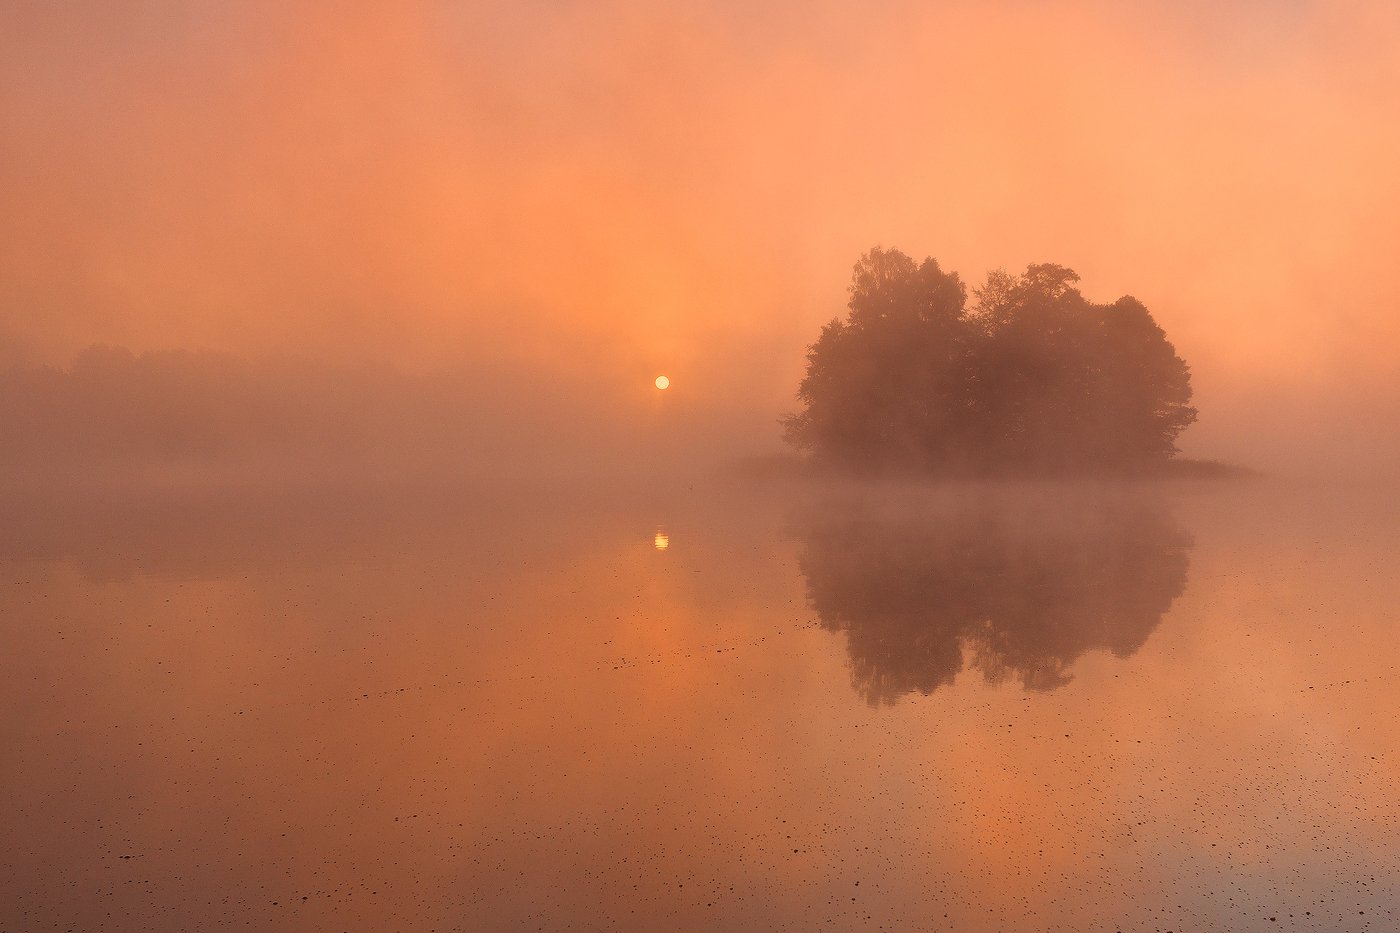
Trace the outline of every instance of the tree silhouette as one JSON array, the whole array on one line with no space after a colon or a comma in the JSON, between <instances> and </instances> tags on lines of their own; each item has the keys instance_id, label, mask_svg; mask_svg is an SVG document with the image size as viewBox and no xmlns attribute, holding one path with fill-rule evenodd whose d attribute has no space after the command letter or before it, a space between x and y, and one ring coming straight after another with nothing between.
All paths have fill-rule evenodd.
<instances>
[{"instance_id":1,"label":"tree silhouette","mask_svg":"<svg viewBox=\"0 0 1400 933\"><path fill-rule=\"evenodd\" d=\"M918 264L900 251L875 248L855 264L847 319L829 322L807 353L808 367L798 393L804 409L784 419L787 441L823 460L861 471L895 468L961 473L1013 472L1066 473L1141 467L1168 459L1176 453L1175 439L1193 420L1189 370L1145 307L1130 296L1102 306L1082 297L1074 271L1052 264L1030 265L1022 276L991 272L970 308L962 281L929 258Z\"/></svg>"}]
</instances>

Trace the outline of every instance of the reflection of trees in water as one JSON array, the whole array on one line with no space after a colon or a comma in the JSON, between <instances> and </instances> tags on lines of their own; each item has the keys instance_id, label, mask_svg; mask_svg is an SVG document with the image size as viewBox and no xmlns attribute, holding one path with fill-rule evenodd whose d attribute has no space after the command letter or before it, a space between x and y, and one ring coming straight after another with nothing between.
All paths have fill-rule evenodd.
<instances>
[{"instance_id":1,"label":"reflection of trees in water","mask_svg":"<svg viewBox=\"0 0 1400 933\"><path fill-rule=\"evenodd\" d=\"M808 597L826 629L846 633L853 685L872 705L887 704L914 690L927 694L955 679L967 660L993 684L1014 676L1030 689L1051 690L1069 681L1068 669L1086 650L1105 649L1122 658L1142 646L1186 583L1190 537L1150 503L1107 497L1071 497L1068 501L1019 497L1012 501L922 505L898 511L864 508L816 518L799 527L801 569L806 577Z\"/></svg>"}]
</instances>

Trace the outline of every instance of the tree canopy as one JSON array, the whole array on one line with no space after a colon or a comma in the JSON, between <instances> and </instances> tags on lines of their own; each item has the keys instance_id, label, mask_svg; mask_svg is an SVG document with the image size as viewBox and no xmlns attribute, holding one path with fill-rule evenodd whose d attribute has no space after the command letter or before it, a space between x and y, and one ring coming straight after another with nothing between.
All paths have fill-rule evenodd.
<instances>
[{"instance_id":1,"label":"tree canopy","mask_svg":"<svg viewBox=\"0 0 1400 933\"><path fill-rule=\"evenodd\" d=\"M1176 437L1194 421L1189 369L1142 303L1127 295L1107 305L1090 302L1076 288L1079 278L1070 268L1037 263L1018 276L994 270L969 301L963 280L928 257L920 264L898 250L875 248L855 263L846 318L830 321L807 352L808 366L797 395L804 409L784 418L786 440L822 460L855 470L909 469L953 473L1069 473L1139 468L1166 461L1176 453Z\"/></svg>"}]
</instances>

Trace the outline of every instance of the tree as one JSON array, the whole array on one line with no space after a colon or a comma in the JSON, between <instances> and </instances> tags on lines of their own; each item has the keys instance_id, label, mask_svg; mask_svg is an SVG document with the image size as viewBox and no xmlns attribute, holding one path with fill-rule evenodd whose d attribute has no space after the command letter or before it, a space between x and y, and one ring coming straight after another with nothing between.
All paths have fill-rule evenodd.
<instances>
[{"instance_id":1,"label":"tree","mask_svg":"<svg viewBox=\"0 0 1400 933\"><path fill-rule=\"evenodd\" d=\"M964 285L955 273L944 273L932 258L918 264L900 251L873 249L855 265L847 320L831 320L808 353L808 369L798 393L806 409L786 419L786 437L798 447L852 466L875 465L882 460L932 467L954 455L953 443L963 430L960 419L966 408L968 383L966 338L969 332Z\"/></svg>"},{"instance_id":2,"label":"tree","mask_svg":"<svg viewBox=\"0 0 1400 933\"><path fill-rule=\"evenodd\" d=\"M968 308L966 290L956 273L944 272L932 258L918 264L900 251L875 248L855 264L847 316L828 323L807 353L808 367L797 394L804 409L783 419L787 441L820 459L857 471L897 469L961 473L1011 472L1062 473L1142 467L1174 456L1176 436L1195 420L1188 369L1144 306L1130 296L1102 306L1082 297L1074 271L1054 264L1030 265L1021 277L993 271Z\"/></svg>"}]
</instances>

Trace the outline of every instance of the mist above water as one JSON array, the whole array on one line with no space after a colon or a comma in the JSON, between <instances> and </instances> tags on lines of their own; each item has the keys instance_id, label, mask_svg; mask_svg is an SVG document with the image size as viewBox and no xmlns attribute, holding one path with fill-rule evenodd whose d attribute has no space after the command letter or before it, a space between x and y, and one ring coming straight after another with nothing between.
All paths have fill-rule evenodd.
<instances>
[{"instance_id":1,"label":"mist above water","mask_svg":"<svg viewBox=\"0 0 1400 933\"><path fill-rule=\"evenodd\" d=\"M635 462L668 445L678 461L774 450L773 418L793 409L806 346L844 306L851 262L873 244L899 244L978 280L986 271L1054 261L1079 271L1094 302L1130 293L1146 305L1191 364L1200 420L1180 438L1184 453L1288 473L1392 476L1400 457L1387 425L1400 413L1392 374L1397 354L1396 179L1397 14L1389 2L1199 5L1091 2L793 7L714 4L679 15L671 5L620 0L597 7L485 3L328 12L263 5L128 9L100 3L10 6L0 13L0 201L0 365L68 367L89 345L227 353L249 362L294 358L273 380L289 411L252 406L241 426L180 425L195 439L253 430L277 446L303 390L327 400L323 426L294 431L338 456L348 443L329 439L349 411L366 423L343 431L405 445L382 421L413 425L429 460L456 446L441 419L462 423L501 459L556 461L582 472L597 458ZM418 396L390 385L369 401L354 370L365 365L428 381ZM650 427L658 372L674 379L664 442ZM6 396L0 406L31 408L30 396Z\"/></svg>"},{"instance_id":2,"label":"mist above water","mask_svg":"<svg viewBox=\"0 0 1400 933\"><path fill-rule=\"evenodd\" d=\"M73 1L0 4L0 784L0 928L545 929L1400 928L1397 677L1400 292L1400 7L1391 0L786 3L531 0L358 4ZM1093 315L1114 307L1169 334L1172 405L1150 450L1254 468L1227 478L1183 471L987 481L986 470L826 472L783 451L780 420L798 410L807 349L847 307L853 262L894 244L978 282L1009 282L997 269L1075 269ZM1061 454L1080 409L1027 379L1010 353L1008 392L951 393L987 446ZM1093 345L1066 382L1109 404L1150 357L1051 318L1047 345ZM1029 444L1026 413L1058 417Z\"/></svg>"}]
</instances>

